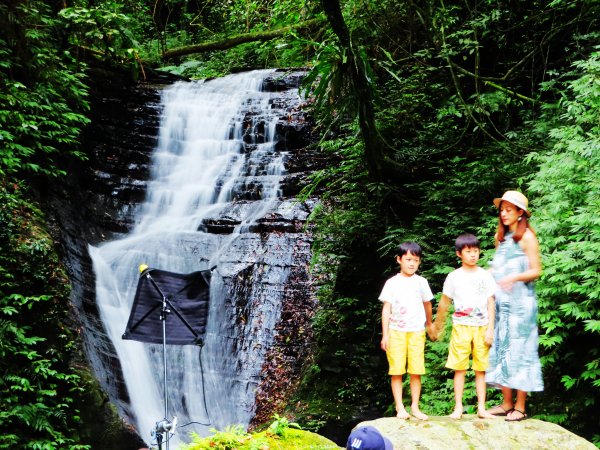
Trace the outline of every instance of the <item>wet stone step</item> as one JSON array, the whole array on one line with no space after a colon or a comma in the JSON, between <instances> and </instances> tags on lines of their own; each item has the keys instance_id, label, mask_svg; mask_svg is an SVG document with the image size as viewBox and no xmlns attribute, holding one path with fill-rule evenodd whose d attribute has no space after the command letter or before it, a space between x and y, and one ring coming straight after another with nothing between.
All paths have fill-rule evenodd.
<instances>
[{"instance_id":1,"label":"wet stone step","mask_svg":"<svg viewBox=\"0 0 600 450\"><path fill-rule=\"evenodd\" d=\"M230 219L226 218L220 219L203 219L202 224L198 227L198 231L203 232L215 234L229 234L233 233L235 227L241 223L239 220Z\"/></svg>"}]
</instances>

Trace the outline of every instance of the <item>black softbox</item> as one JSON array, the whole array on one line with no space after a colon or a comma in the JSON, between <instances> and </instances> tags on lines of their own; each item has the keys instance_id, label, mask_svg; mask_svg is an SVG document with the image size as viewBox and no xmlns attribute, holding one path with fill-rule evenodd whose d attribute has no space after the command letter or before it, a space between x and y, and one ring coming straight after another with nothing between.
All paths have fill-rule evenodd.
<instances>
[{"instance_id":1,"label":"black softbox","mask_svg":"<svg viewBox=\"0 0 600 450\"><path fill-rule=\"evenodd\" d=\"M141 273L127 326L122 338L141 342L163 344L163 320L167 331L164 336L166 344L179 345L202 345L206 329L209 308L210 270L200 271L187 274L182 274L147 268Z\"/></svg>"}]
</instances>

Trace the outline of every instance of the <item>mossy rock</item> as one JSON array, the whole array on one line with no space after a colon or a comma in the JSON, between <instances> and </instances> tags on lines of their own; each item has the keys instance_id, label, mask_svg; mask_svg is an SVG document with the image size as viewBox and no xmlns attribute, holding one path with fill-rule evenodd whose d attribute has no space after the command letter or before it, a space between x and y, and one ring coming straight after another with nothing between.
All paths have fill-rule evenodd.
<instances>
[{"instance_id":1,"label":"mossy rock","mask_svg":"<svg viewBox=\"0 0 600 450\"><path fill-rule=\"evenodd\" d=\"M269 432L269 430L257 433L247 434L230 428L224 431L215 433L215 435L203 438L195 437L192 443L182 447L178 450L231 450L235 449L244 450L338 450L341 448L328 439L315 433L291 428L287 429L283 436L279 436Z\"/></svg>"},{"instance_id":2,"label":"mossy rock","mask_svg":"<svg viewBox=\"0 0 600 450\"><path fill-rule=\"evenodd\" d=\"M481 419L474 415L463 415L462 419L458 420L445 417L430 416L427 422L413 419L403 420L388 417L360 423L356 426L373 426L391 441L395 450L469 450L482 448L488 450L523 449L553 450L558 449L583 450L596 450L595 446L591 443L558 425L533 418L517 422L507 422L503 416L492 419Z\"/></svg>"}]
</instances>

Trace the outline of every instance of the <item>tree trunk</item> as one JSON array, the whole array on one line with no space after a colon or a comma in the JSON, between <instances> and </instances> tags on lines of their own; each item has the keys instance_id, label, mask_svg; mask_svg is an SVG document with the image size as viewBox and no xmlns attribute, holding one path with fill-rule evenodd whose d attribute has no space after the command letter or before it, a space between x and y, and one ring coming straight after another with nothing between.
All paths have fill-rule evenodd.
<instances>
[{"instance_id":1,"label":"tree trunk","mask_svg":"<svg viewBox=\"0 0 600 450\"><path fill-rule=\"evenodd\" d=\"M357 104L359 124L365 148L365 158L370 177L376 181L386 181L400 176L406 179L407 173L403 166L385 155L385 144L377 129L371 87L367 75L366 61L358 55L352 43L350 35L342 14L339 0L322 0L322 5L332 29L340 41L341 45L347 49L351 80L357 100Z\"/></svg>"},{"instance_id":2,"label":"tree trunk","mask_svg":"<svg viewBox=\"0 0 600 450\"><path fill-rule=\"evenodd\" d=\"M282 36L291 31L296 30L312 28L321 24L323 20L319 18L313 19L294 25L274 30L240 34L236 35L217 41L211 41L193 45L176 48L164 52L162 58L166 60L191 54L219 50L225 50L247 42L266 41Z\"/></svg>"}]
</instances>

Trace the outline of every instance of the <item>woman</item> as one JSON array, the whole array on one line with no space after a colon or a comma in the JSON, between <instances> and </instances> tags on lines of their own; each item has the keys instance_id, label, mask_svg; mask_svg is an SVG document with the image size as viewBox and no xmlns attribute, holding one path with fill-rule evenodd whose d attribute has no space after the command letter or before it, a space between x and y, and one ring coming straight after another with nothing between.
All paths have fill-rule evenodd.
<instances>
[{"instance_id":1,"label":"woman","mask_svg":"<svg viewBox=\"0 0 600 450\"><path fill-rule=\"evenodd\" d=\"M498 286L495 296L496 300L496 323L493 343L490 349L488 369L486 373L486 383L502 389L503 403L487 411L492 414L506 416L506 421L520 421L527 418L525 403L527 392L544 390L538 353L537 304L534 289L534 282L541 274L541 266L538 241L534 231L528 224L529 212L527 199L522 193L515 191L506 191L502 197L494 199L494 204L499 210L499 226L495 236L496 252L492 262L492 273ZM512 394L516 389L516 399Z\"/></svg>"}]
</instances>

